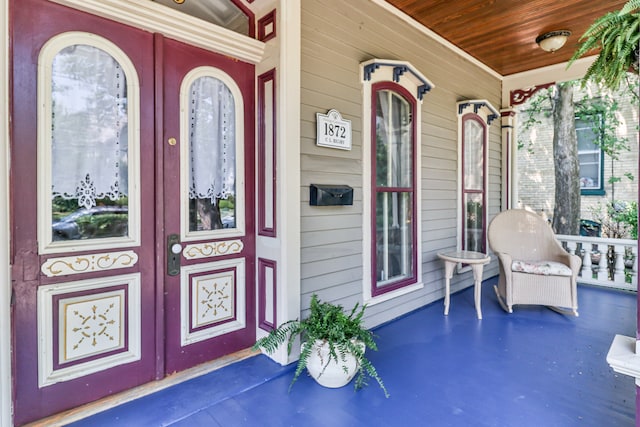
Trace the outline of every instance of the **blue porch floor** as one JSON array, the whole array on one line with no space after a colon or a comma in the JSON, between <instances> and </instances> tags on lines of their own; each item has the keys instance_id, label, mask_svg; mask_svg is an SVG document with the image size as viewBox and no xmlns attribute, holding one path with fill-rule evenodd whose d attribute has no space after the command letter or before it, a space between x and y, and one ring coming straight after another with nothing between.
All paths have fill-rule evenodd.
<instances>
[{"instance_id":1,"label":"blue porch floor","mask_svg":"<svg viewBox=\"0 0 640 427\"><path fill-rule=\"evenodd\" d=\"M75 426L332 426L562 426L634 426L635 388L633 378L614 373L604 360L615 334L634 336L636 327L636 294L587 287L579 286L579 318L567 317L541 307L517 306L510 316L501 310L492 289L495 279L483 283L483 320L476 320L471 287L452 296L450 314L445 318L441 300L376 329L379 351L368 354L391 394L387 400L375 382L357 393L351 385L340 389L325 389L305 375L287 393L294 365L281 367L263 355L256 356L71 424Z\"/></svg>"}]
</instances>

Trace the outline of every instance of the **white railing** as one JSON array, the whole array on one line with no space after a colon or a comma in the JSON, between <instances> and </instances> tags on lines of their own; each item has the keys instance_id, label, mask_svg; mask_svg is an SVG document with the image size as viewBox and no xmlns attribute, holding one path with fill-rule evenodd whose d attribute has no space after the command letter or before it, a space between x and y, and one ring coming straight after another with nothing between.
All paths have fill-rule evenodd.
<instances>
[{"instance_id":1,"label":"white railing","mask_svg":"<svg viewBox=\"0 0 640 427\"><path fill-rule=\"evenodd\" d=\"M563 235L555 235L568 251L582 257L582 268L577 282L627 290L637 291L638 275L638 259L637 254L638 242L635 240Z\"/></svg>"}]
</instances>

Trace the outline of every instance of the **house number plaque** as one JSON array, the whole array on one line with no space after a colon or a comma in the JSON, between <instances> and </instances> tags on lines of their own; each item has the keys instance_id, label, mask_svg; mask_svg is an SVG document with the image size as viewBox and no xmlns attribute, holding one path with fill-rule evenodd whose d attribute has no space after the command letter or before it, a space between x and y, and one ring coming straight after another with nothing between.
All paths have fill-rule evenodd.
<instances>
[{"instance_id":1,"label":"house number plaque","mask_svg":"<svg viewBox=\"0 0 640 427\"><path fill-rule=\"evenodd\" d=\"M327 114L316 113L317 121L317 145L325 147L347 150L351 150L352 145L351 130L351 121L342 118L341 114L336 109L330 109Z\"/></svg>"}]
</instances>

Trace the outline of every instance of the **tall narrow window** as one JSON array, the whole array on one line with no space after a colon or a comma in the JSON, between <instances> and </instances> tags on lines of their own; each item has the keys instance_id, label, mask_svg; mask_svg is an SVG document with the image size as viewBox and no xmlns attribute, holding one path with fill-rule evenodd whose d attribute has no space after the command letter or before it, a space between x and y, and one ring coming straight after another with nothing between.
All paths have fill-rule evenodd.
<instances>
[{"instance_id":1,"label":"tall narrow window","mask_svg":"<svg viewBox=\"0 0 640 427\"><path fill-rule=\"evenodd\" d=\"M375 304L422 288L422 266L419 255L422 251L420 198L421 178L418 160L421 155L420 133L423 97L435 86L408 62L382 59L372 59L361 64L363 91L363 123L363 220L363 298L366 303Z\"/></svg>"},{"instance_id":2,"label":"tall narrow window","mask_svg":"<svg viewBox=\"0 0 640 427\"><path fill-rule=\"evenodd\" d=\"M470 100L457 103L458 122L459 160L459 220L458 249L483 253L487 252L486 236L488 204L487 192L488 188L488 126L500 116L498 112L487 100Z\"/></svg>"},{"instance_id":3,"label":"tall narrow window","mask_svg":"<svg viewBox=\"0 0 640 427\"><path fill-rule=\"evenodd\" d=\"M374 295L385 292L416 281L416 252L415 248L416 236L415 211L415 125L413 120L415 104L402 88L391 84L381 83L373 86L373 103L375 107L374 140L372 144L375 148L372 160L373 192L372 199L374 220L372 233L375 238L375 244L373 248L374 270Z\"/></svg>"},{"instance_id":4,"label":"tall narrow window","mask_svg":"<svg viewBox=\"0 0 640 427\"><path fill-rule=\"evenodd\" d=\"M486 129L483 122L476 115L465 115L463 119L463 184L462 188L463 200L463 230L462 249L485 253L484 235L485 223L485 188L484 183L485 167L484 156L485 146L484 142Z\"/></svg>"}]
</instances>

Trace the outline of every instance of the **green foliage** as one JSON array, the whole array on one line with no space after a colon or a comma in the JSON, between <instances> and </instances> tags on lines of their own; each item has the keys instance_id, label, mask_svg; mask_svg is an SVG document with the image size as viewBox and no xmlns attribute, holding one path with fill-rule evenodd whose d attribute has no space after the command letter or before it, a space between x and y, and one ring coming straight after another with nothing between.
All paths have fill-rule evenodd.
<instances>
[{"instance_id":1,"label":"green foliage","mask_svg":"<svg viewBox=\"0 0 640 427\"><path fill-rule=\"evenodd\" d=\"M320 301L315 294L312 296L309 317L301 321L293 320L284 323L254 344L253 349L263 348L266 353L273 354L282 344L287 343L287 351L290 355L294 342L298 336L307 343L312 343L318 340L326 342L329 346L330 355L327 364L332 360L338 362L344 359L346 353L354 354L358 362L358 369L355 380L355 390L367 385L367 377L375 379L388 398L388 393L375 368L365 356L365 348L377 350L373 333L363 326L363 317L366 305L357 310L360 304L356 304L348 315L343 310L342 306ZM313 345L303 345L294 376L291 382L290 389L306 367L313 348ZM364 343L363 347L357 343Z\"/></svg>"},{"instance_id":2,"label":"green foliage","mask_svg":"<svg viewBox=\"0 0 640 427\"><path fill-rule=\"evenodd\" d=\"M576 60L584 55L600 51L594 63L590 66L582 80L583 86L589 81L593 81L614 90L618 89L623 81L627 79L629 70L638 71L638 47L640 40L640 0L629 0L621 10L610 12L599 18L590 26L580 39L581 45L569 61L569 66Z\"/></svg>"},{"instance_id":3,"label":"green foliage","mask_svg":"<svg viewBox=\"0 0 640 427\"><path fill-rule=\"evenodd\" d=\"M622 238L638 239L638 203L635 201L630 202L620 201L607 202L604 206L600 204L592 209L592 214L595 220L602 224L602 232L606 237L624 239Z\"/></svg>"},{"instance_id":4,"label":"green foliage","mask_svg":"<svg viewBox=\"0 0 640 427\"><path fill-rule=\"evenodd\" d=\"M77 198L71 199L67 199L57 196L52 199L52 219L55 221L65 216L82 209L79 205ZM99 206L128 206L128 196L121 195L119 199L115 200L112 200L108 197L100 199L96 199L96 204Z\"/></svg>"},{"instance_id":5,"label":"green foliage","mask_svg":"<svg viewBox=\"0 0 640 427\"><path fill-rule=\"evenodd\" d=\"M528 102L528 108L524 111L522 116L524 120L521 124L522 131L518 133L518 149L522 149L526 148L529 153L534 153L533 141L530 139L525 142L522 138L524 131L529 131L534 128L543 124L540 118L542 117L549 118L552 114L551 110L552 106L552 98L553 94L556 89L554 85L550 87L541 90L531 97Z\"/></svg>"},{"instance_id":6,"label":"green foliage","mask_svg":"<svg viewBox=\"0 0 640 427\"><path fill-rule=\"evenodd\" d=\"M630 150L627 138L618 137L616 130L621 123L618 117L619 106L618 101L611 96L611 94L601 93L599 97L585 99L576 105L576 113L579 118L591 124L593 129L600 137L594 142L602 149L605 154L609 156L614 160L618 160L621 152Z\"/></svg>"},{"instance_id":7,"label":"green foliage","mask_svg":"<svg viewBox=\"0 0 640 427\"><path fill-rule=\"evenodd\" d=\"M594 141L612 161L618 160L621 153L630 150L628 138L619 137L616 132L621 123L619 116L620 107L617 100L623 97L623 93L619 91L605 91L599 90L597 97L587 97L575 102L575 111L577 118L590 124L594 132L599 137ZM526 142L521 138L529 131L542 124L541 117L549 118L552 114L552 98L556 86L551 87L540 91L530 98L527 109L522 112L523 120L521 126L522 132L519 132L518 149L526 149L530 153L534 153L534 142L530 139ZM612 184L622 181L622 177L612 176L608 181ZM635 179L633 174L626 171L623 175L631 180ZM630 79L630 85L637 87L639 79ZM566 82L566 84L580 85L580 81Z\"/></svg>"},{"instance_id":8,"label":"green foliage","mask_svg":"<svg viewBox=\"0 0 640 427\"><path fill-rule=\"evenodd\" d=\"M126 232L128 224L128 215L125 213L107 213L109 214L95 215L80 218L75 222L78 224L79 232L83 239L89 239L109 237L116 237L124 235Z\"/></svg>"}]
</instances>

